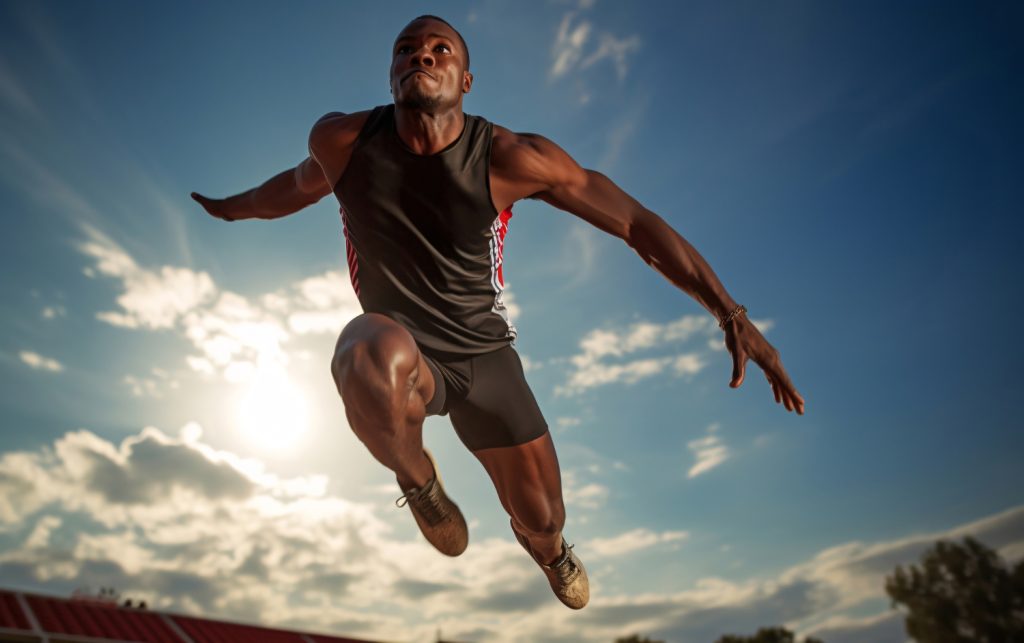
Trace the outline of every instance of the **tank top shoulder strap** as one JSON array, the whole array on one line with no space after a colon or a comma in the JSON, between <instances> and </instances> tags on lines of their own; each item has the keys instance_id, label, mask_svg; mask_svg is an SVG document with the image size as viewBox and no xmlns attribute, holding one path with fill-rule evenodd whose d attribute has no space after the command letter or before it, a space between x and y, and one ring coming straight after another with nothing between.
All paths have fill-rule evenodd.
<instances>
[{"instance_id":1,"label":"tank top shoulder strap","mask_svg":"<svg viewBox=\"0 0 1024 643\"><path fill-rule=\"evenodd\" d=\"M480 116L466 114L466 131L464 137L463 152L466 165L482 163L485 171L485 176L490 157L493 126L489 121Z\"/></svg>"},{"instance_id":2,"label":"tank top shoulder strap","mask_svg":"<svg viewBox=\"0 0 1024 643\"><path fill-rule=\"evenodd\" d=\"M356 148L363 146L366 142L373 138L382 128L386 127L393 116L393 104L376 106L368 117L356 139Z\"/></svg>"}]
</instances>

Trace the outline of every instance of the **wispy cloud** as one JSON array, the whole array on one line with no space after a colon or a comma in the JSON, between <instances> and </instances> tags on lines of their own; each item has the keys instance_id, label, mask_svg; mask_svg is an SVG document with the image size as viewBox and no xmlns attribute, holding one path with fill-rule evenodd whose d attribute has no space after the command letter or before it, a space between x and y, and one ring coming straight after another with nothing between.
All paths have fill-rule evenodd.
<instances>
[{"instance_id":1,"label":"wispy cloud","mask_svg":"<svg viewBox=\"0 0 1024 643\"><path fill-rule=\"evenodd\" d=\"M564 15L560 24L552 50L553 61L549 73L549 78L553 80L566 74L578 65L582 57L583 48L587 42L592 26L589 21L581 20L575 25L576 12L569 12Z\"/></svg>"},{"instance_id":2,"label":"wispy cloud","mask_svg":"<svg viewBox=\"0 0 1024 643\"><path fill-rule=\"evenodd\" d=\"M552 63L549 69L549 80L556 80L575 71L585 70L603 61L610 61L614 66L619 81L624 81L629 71L628 57L641 47L642 42L638 34L619 38L606 31L596 29L591 21L581 16L593 3L582 3L576 8L563 14L552 47ZM596 46L592 46L596 39Z\"/></svg>"},{"instance_id":3,"label":"wispy cloud","mask_svg":"<svg viewBox=\"0 0 1024 643\"><path fill-rule=\"evenodd\" d=\"M33 351L22 351L18 354L22 362L34 369L52 372L60 372L64 370L63 365L55 359L43 356Z\"/></svg>"},{"instance_id":4,"label":"wispy cloud","mask_svg":"<svg viewBox=\"0 0 1024 643\"><path fill-rule=\"evenodd\" d=\"M17 111L32 116L38 116L38 108L30 93L10 68L4 59L0 57L0 103L12 107Z\"/></svg>"},{"instance_id":5,"label":"wispy cloud","mask_svg":"<svg viewBox=\"0 0 1024 643\"><path fill-rule=\"evenodd\" d=\"M641 39L636 34L625 38L617 38L608 33L600 33L598 37L598 47L580 63L580 69L586 69L603 60L610 60L614 65L619 81L625 80L628 70L628 56L639 49L641 45Z\"/></svg>"},{"instance_id":6,"label":"wispy cloud","mask_svg":"<svg viewBox=\"0 0 1024 643\"><path fill-rule=\"evenodd\" d=\"M161 368L153 367L148 376L142 376L126 375L121 381L130 389L133 396L138 397L147 397L160 398L169 390L175 390L180 388L180 381L170 376L168 372Z\"/></svg>"},{"instance_id":7,"label":"wispy cloud","mask_svg":"<svg viewBox=\"0 0 1024 643\"><path fill-rule=\"evenodd\" d=\"M707 429L707 433L705 437L688 442L688 447L696 460L687 473L688 478L693 478L709 471L727 460L730 456L730 452L717 433L719 424L712 424Z\"/></svg>"}]
</instances>

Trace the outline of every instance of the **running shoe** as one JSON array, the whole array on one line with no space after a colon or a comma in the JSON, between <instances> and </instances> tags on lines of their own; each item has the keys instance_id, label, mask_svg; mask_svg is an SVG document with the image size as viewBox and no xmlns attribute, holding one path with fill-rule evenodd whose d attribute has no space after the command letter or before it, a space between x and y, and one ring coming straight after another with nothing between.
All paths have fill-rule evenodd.
<instances>
[{"instance_id":1,"label":"running shoe","mask_svg":"<svg viewBox=\"0 0 1024 643\"><path fill-rule=\"evenodd\" d=\"M510 521L511 526L517 540L527 552L543 570L556 597L565 605L573 609L582 609L589 602L589 583L587 573L581 562L572 550L574 545L568 545L563 537L561 556L550 565L542 563L536 559L527 539L512 526Z\"/></svg>"},{"instance_id":2,"label":"running shoe","mask_svg":"<svg viewBox=\"0 0 1024 643\"><path fill-rule=\"evenodd\" d=\"M434 476L420 488L403 489L404 494L396 500L396 505L400 507L408 505L422 534L438 551L449 556L457 556L464 552L468 544L468 530L464 517L456 504L446 495L432 455L428 450L423 449L434 470Z\"/></svg>"}]
</instances>

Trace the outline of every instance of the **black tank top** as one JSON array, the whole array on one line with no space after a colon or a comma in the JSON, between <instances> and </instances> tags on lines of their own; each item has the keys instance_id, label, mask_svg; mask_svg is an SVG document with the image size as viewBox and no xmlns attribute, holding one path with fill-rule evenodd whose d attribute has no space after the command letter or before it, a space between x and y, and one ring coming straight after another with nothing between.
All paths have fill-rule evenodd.
<instances>
[{"instance_id":1,"label":"black tank top","mask_svg":"<svg viewBox=\"0 0 1024 643\"><path fill-rule=\"evenodd\" d=\"M488 176L493 125L481 117L466 114L463 132L451 145L434 155L417 155L406 147L396 132L393 103L375 108L361 130L347 166L334 188L341 207L350 277L364 312L382 313L406 327L423 350L433 357L453 359L494 351L513 341L516 333L503 302L502 250L512 209L497 213L492 203Z\"/></svg>"}]
</instances>

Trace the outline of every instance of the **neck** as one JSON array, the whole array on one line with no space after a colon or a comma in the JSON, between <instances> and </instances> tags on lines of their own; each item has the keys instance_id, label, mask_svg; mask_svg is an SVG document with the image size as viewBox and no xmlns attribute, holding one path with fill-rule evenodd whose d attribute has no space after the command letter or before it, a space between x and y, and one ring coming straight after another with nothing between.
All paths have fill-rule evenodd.
<instances>
[{"instance_id":1,"label":"neck","mask_svg":"<svg viewBox=\"0 0 1024 643\"><path fill-rule=\"evenodd\" d=\"M449 146L462 134L465 118L460 106L441 112L431 113L411 108L404 108L396 104L395 109L396 130L400 139L414 153L424 155L436 154Z\"/></svg>"}]
</instances>

